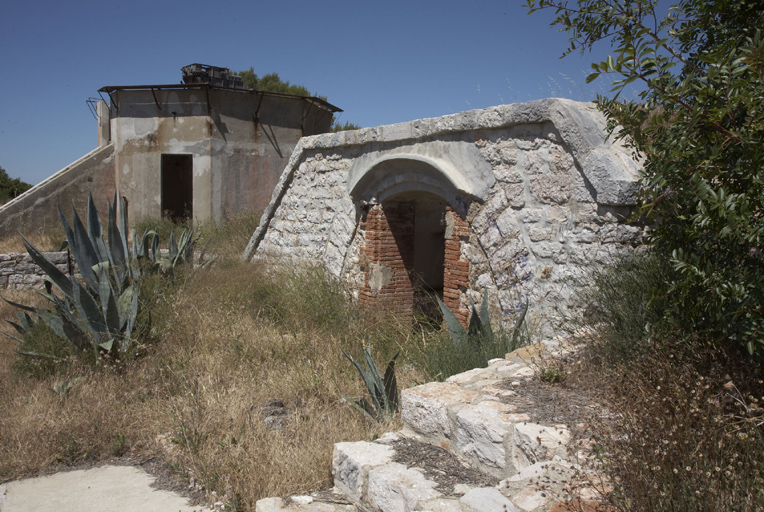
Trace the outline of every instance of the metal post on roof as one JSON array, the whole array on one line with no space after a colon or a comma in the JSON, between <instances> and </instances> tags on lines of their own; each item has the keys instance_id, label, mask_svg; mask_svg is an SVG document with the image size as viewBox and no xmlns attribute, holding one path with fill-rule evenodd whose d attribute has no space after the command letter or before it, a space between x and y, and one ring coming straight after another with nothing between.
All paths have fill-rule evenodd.
<instances>
[{"instance_id":1,"label":"metal post on roof","mask_svg":"<svg viewBox=\"0 0 764 512\"><path fill-rule=\"evenodd\" d=\"M301 130L302 136L305 136L305 121L313 105L314 104L310 101L309 101L305 98L303 101L308 104L308 105L307 109L304 109L301 121Z\"/></svg>"},{"instance_id":2,"label":"metal post on roof","mask_svg":"<svg viewBox=\"0 0 764 512\"><path fill-rule=\"evenodd\" d=\"M264 97L264 93L252 90L259 95L259 99L257 104L256 109L253 115L255 125L256 130L259 123L259 111Z\"/></svg>"},{"instance_id":3,"label":"metal post on roof","mask_svg":"<svg viewBox=\"0 0 764 512\"><path fill-rule=\"evenodd\" d=\"M116 109L118 115L119 112L119 103L114 98L111 91L108 92L110 98L110 102ZM112 91L116 93L119 91Z\"/></svg>"},{"instance_id":4,"label":"metal post on roof","mask_svg":"<svg viewBox=\"0 0 764 512\"><path fill-rule=\"evenodd\" d=\"M151 92L158 110L162 111L161 110L161 106L159 105L157 97L155 93L155 90L152 86L151 91Z\"/></svg>"}]
</instances>

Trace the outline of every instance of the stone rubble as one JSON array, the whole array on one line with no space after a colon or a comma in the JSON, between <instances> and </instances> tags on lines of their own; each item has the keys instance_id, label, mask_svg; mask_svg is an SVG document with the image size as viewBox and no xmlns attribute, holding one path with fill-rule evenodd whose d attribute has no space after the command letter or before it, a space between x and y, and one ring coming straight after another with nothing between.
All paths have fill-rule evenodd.
<instances>
[{"instance_id":1,"label":"stone rubble","mask_svg":"<svg viewBox=\"0 0 764 512\"><path fill-rule=\"evenodd\" d=\"M589 440L574 438L568 425L546 421L522 400L524 387L536 378L532 361L541 354L559 356L570 348L552 342L516 350L505 358L490 361L488 367L471 370L451 377L444 382L433 382L404 390L401 394L401 412L405 427L401 431L387 434L372 442L342 442L335 445L333 456L334 487L330 492L287 498L267 498L256 502L256 512L368 511L393 512L559 512L578 510L607 510L592 482L603 483L603 479L594 466ZM403 440L443 448L462 466L486 475L481 484L438 479L440 472L433 460L403 460L410 452L397 452ZM484 482L498 482L493 486Z\"/></svg>"}]
</instances>

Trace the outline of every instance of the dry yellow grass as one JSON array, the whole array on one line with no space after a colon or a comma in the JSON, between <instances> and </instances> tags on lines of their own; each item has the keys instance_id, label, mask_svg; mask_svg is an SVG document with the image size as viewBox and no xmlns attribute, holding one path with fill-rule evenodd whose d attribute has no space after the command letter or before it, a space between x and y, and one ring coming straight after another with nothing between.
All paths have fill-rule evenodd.
<instances>
[{"instance_id":1,"label":"dry yellow grass","mask_svg":"<svg viewBox=\"0 0 764 512\"><path fill-rule=\"evenodd\" d=\"M135 456L156 456L172 463L181 475L192 477L208 491L214 490L235 510L253 510L255 501L262 497L303 492L331 485L331 452L334 442L371 438L400 425L370 423L345 401L346 395L362 396L365 392L353 366L339 352L338 341L358 354L363 333L378 341L374 353L381 365L406 335L393 327L376 327L365 324L338 298L336 288L319 286L318 276L288 277L267 274L254 265L229 260L210 270L196 271L176 289L159 280L151 301L154 331L143 356L119 366L88 369L73 363L35 381L13 370L15 340L0 338L0 481L38 473L61 463L69 464L108 458L125 452ZM265 425L262 407L273 399L282 402L289 414L281 429ZM423 379L423 375L405 366L398 374L401 387ZM30 292L16 292L11 299L29 302ZM0 317L8 318L13 310L3 303L0 307ZM72 386L67 393L61 391L67 381Z\"/></svg>"},{"instance_id":2,"label":"dry yellow grass","mask_svg":"<svg viewBox=\"0 0 764 512\"><path fill-rule=\"evenodd\" d=\"M43 251L53 251L57 250L65 239L62 228L42 229L28 233L24 232L24 236L34 245L39 249ZM25 253L26 251L23 245L22 238L17 234L0 239L0 253Z\"/></svg>"}]
</instances>

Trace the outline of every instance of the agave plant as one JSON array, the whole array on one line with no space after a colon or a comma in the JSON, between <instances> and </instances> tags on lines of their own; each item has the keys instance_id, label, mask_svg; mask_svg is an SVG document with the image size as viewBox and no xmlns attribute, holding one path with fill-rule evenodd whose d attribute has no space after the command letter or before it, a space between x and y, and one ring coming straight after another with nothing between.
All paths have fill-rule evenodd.
<instances>
[{"instance_id":1,"label":"agave plant","mask_svg":"<svg viewBox=\"0 0 764 512\"><path fill-rule=\"evenodd\" d=\"M158 234L154 231L146 230L141 237L137 237L134 229L132 239L133 237L132 253L137 257L139 261L144 260L150 262L152 266L172 275L177 266L193 261L195 246L201 235L194 236L195 229L189 229L184 229L177 240L173 230L170 234L168 251L160 251L159 245L160 241Z\"/></svg>"},{"instance_id":2,"label":"agave plant","mask_svg":"<svg viewBox=\"0 0 764 512\"><path fill-rule=\"evenodd\" d=\"M444 304L440 298L436 296L437 301L442 312L453 343L458 347L462 346L469 342L472 343L481 343L485 340L492 340L494 335L491 325L489 313L489 305L487 289L484 288L483 299L479 312L470 296L471 310L470 322L466 330L451 310ZM513 329L511 340L512 346L514 346L518 337L528 309L527 299L525 304L522 308Z\"/></svg>"},{"instance_id":3,"label":"agave plant","mask_svg":"<svg viewBox=\"0 0 764 512\"><path fill-rule=\"evenodd\" d=\"M39 292L53 305L50 309L26 306L5 300L23 312L17 312L18 323L11 323L22 336L41 321L62 338L69 341L80 354L91 349L99 360L103 353L126 352L132 339L137 317L141 269L134 252L130 251L127 241L123 201L115 193L114 201L108 203L108 244L104 237L101 220L90 195L88 202L87 229L74 208L71 226L59 207L59 213L66 235L68 246L81 274L81 281L63 273L22 235L24 245L31 258L47 275L44 292ZM45 354L28 354L37 356Z\"/></svg>"},{"instance_id":4,"label":"agave plant","mask_svg":"<svg viewBox=\"0 0 764 512\"><path fill-rule=\"evenodd\" d=\"M370 419L376 421L389 421L398 408L399 401L398 397L397 380L395 374L395 361L400 352L395 354L388 364L384 376L381 376L371 354L370 348L365 345L364 350L365 363L363 367L345 351L340 344L340 349L356 368L365 384L369 395L369 400L363 398L358 401L350 401L354 406Z\"/></svg>"}]
</instances>

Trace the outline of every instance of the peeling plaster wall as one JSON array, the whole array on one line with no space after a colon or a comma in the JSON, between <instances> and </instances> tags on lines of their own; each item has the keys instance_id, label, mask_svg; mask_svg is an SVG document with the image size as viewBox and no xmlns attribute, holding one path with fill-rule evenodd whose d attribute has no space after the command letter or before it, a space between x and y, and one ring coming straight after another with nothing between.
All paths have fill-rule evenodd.
<instances>
[{"instance_id":1,"label":"peeling plaster wall","mask_svg":"<svg viewBox=\"0 0 764 512\"><path fill-rule=\"evenodd\" d=\"M634 203L639 168L623 148L606 141L605 120L590 104L552 99L517 105L509 105L407 123L302 139L283 173L269 205L245 253L245 257L275 257L294 261L322 262L332 274L345 280L356 295L369 281L363 270L365 204L375 204L378 198L402 191L436 191L470 227L460 233L461 266L468 269L468 284L461 288L460 303L466 309L470 295L479 302L484 287L488 289L494 316L510 322L526 298L530 301L529 321L540 333L555 333L561 318L576 311L575 290L585 284L586 268L616 254L629 254L641 243L642 229L622 223ZM416 163L407 169L405 162L418 159L429 162L425 168ZM394 165L378 167L375 163L388 157ZM369 182L359 191L357 183Z\"/></svg>"},{"instance_id":2,"label":"peeling plaster wall","mask_svg":"<svg viewBox=\"0 0 764 512\"><path fill-rule=\"evenodd\" d=\"M161 154L193 154L193 219L199 221L217 219L233 213L262 211L268 203L281 171L300 137L328 131L331 121L331 113L309 105L304 99L211 89L182 89L174 90L122 90L112 93L112 135L115 142L117 180L121 190L128 200L131 221L161 216Z\"/></svg>"}]
</instances>

